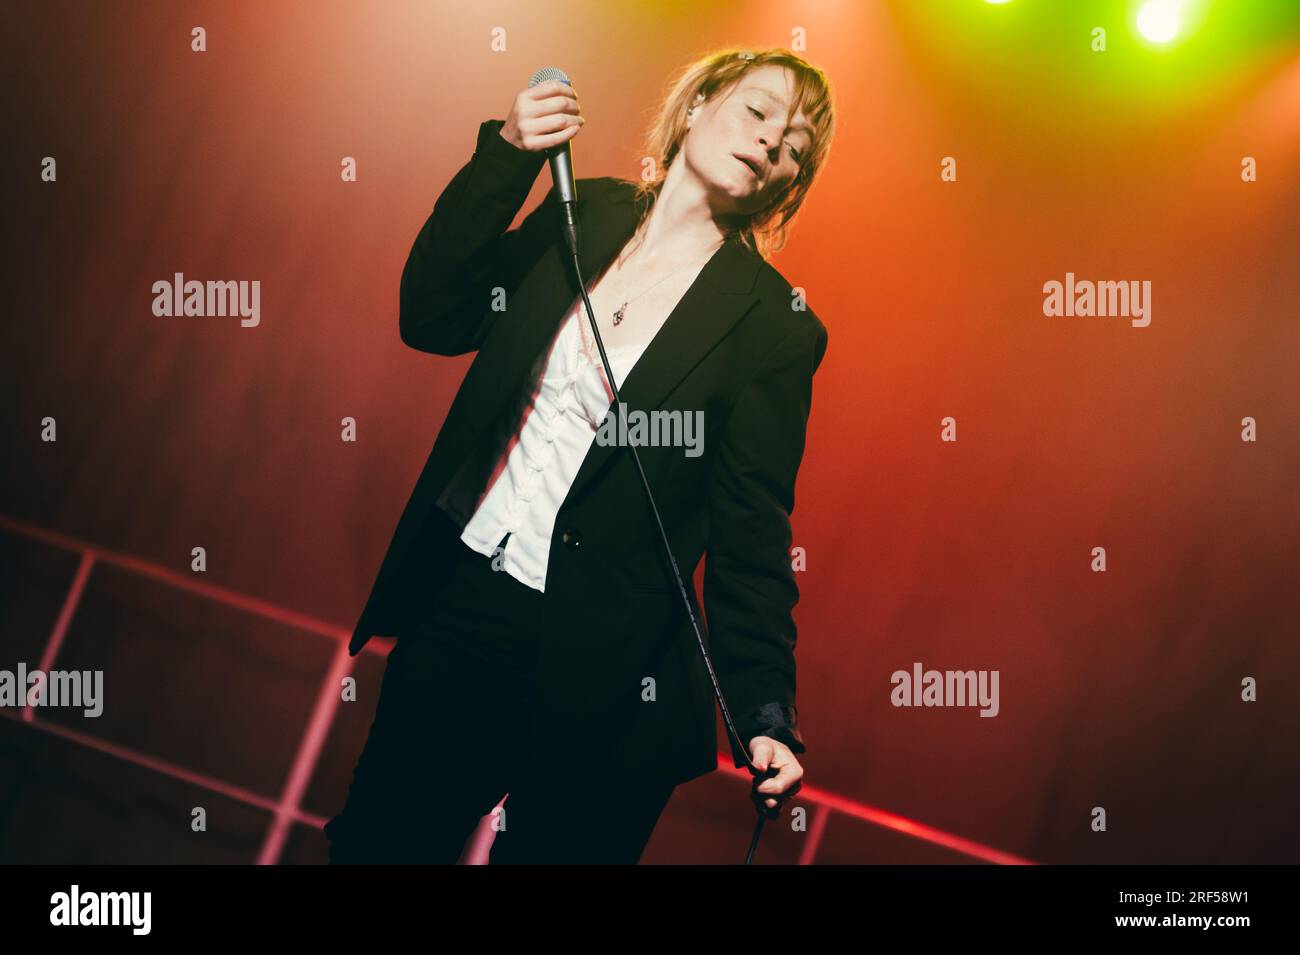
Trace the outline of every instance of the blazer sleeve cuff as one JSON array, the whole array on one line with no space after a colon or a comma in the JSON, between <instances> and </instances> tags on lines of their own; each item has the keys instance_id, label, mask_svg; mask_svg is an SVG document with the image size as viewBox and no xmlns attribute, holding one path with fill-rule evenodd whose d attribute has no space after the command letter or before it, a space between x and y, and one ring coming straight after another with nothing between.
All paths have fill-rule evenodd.
<instances>
[{"instance_id":1,"label":"blazer sleeve cuff","mask_svg":"<svg viewBox=\"0 0 1300 955\"><path fill-rule=\"evenodd\" d=\"M797 710L795 706L774 702L770 702L758 706L744 714L742 718L735 721L737 731L744 745L748 746L750 740L757 736L767 736L784 744L793 752L799 754L806 752L806 746L797 722ZM738 768L745 766L745 754L737 752L732 744L734 765Z\"/></svg>"},{"instance_id":2,"label":"blazer sleeve cuff","mask_svg":"<svg viewBox=\"0 0 1300 955\"><path fill-rule=\"evenodd\" d=\"M536 152L517 148L501 136L500 131L504 124L503 120L491 119L481 123L476 146L477 167L475 179L480 183L494 184L495 188L490 190L512 198L517 196L526 197L542 168L547 161L545 152Z\"/></svg>"}]
</instances>

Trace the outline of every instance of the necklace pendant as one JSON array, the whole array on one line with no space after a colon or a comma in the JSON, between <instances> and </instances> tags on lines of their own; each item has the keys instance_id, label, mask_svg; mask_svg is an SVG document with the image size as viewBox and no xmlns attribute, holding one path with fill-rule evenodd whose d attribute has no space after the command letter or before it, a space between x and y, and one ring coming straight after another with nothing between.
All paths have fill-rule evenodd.
<instances>
[{"instance_id":1,"label":"necklace pendant","mask_svg":"<svg viewBox=\"0 0 1300 955\"><path fill-rule=\"evenodd\" d=\"M618 326L623 319L627 303L625 303L614 313L613 320L613 325Z\"/></svg>"}]
</instances>

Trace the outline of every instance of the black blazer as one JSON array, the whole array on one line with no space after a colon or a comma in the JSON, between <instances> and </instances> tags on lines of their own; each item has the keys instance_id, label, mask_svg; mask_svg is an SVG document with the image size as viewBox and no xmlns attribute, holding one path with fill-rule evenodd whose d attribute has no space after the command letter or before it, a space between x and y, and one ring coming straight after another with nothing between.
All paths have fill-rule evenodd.
<instances>
[{"instance_id":1,"label":"black blazer","mask_svg":"<svg viewBox=\"0 0 1300 955\"><path fill-rule=\"evenodd\" d=\"M827 347L827 330L812 311L794 309L791 286L763 258L733 239L723 244L702 270L619 388L629 409L703 410L703 454L688 458L682 448L641 446L637 449L700 621L692 573L707 548L704 583L707 641L725 698L745 745L754 735L770 735L803 753L795 706L794 607L799 597L790 555L795 480L804 447L813 376ZM448 557L521 414L550 341L579 290L564 249L554 188L517 228L507 232L546 161L543 154L519 150L500 136L501 120L481 124L475 154L447 185L414 242L401 279L399 328L405 345L442 356L477 351L397 527L348 649L355 656L373 633L399 636L434 598ZM545 590L567 607L564 634L542 641L537 717L519 755L536 759L548 774L565 764L615 774L629 781L683 782L717 767L716 715L711 685L628 449L593 442L556 517ZM632 236L639 210L632 182L607 177L578 180L582 272L589 282ZM654 701L644 699L647 676L654 679ZM745 760L732 745L736 767Z\"/></svg>"}]
</instances>

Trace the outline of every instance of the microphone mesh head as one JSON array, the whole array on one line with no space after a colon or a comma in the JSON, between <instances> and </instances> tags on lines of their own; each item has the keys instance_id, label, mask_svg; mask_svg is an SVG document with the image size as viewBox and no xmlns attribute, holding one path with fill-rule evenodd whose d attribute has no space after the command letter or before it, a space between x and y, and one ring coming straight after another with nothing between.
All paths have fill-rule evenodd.
<instances>
[{"instance_id":1,"label":"microphone mesh head","mask_svg":"<svg viewBox=\"0 0 1300 955\"><path fill-rule=\"evenodd\" d=\"M541 69L534 73L529 82L528 86L531 88L541 83L551 81L559 81L571 84L569 77L561 69L554 67L547 67Z\"/></svg>"}]
</instances>

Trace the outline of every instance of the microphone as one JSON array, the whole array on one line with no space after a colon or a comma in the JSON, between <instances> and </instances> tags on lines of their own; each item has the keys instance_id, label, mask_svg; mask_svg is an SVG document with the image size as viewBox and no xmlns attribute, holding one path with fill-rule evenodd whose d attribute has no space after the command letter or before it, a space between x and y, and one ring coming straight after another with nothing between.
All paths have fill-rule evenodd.
<instances>
[{"instance_id":1,"label":"microphone","mask_svg":"<svg viewBox=\"0 0 1300 955\"><path fill-rule=\"evenodd\" d=\"M553 182L563 213L563 225L565 238L571 255L577 256L579 245L578 224L576 206L577 198L572 166L571 140L547 149ZM529 88L548 81L559 81L572 85L568 76L560 68L548 67L535 72L528 83Z\"/></svg>"}]
</instances>

